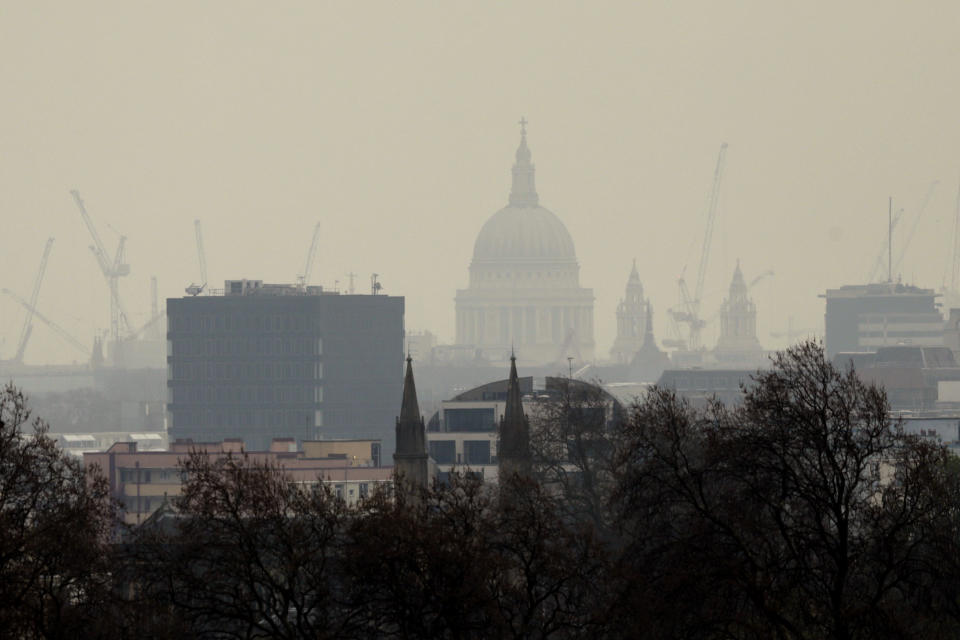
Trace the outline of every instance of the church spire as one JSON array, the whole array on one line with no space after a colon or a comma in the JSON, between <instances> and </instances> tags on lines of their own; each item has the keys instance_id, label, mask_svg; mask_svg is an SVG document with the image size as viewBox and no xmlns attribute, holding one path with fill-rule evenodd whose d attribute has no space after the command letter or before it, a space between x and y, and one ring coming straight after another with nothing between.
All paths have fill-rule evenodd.
<instances>
[{"instance_id":1,"label":"church spire","mask_svg":"<svg viewBox=\"0 0 960 640\"><path fill-rule=\"evenodd\" d=\"M526 132L526 126L528 122L524 116L519 122L521 129L521 140L516 153L516 160L512 170L512 186L508 205L516 207L534 207L538 205L538 197L535 186L535 167L531 161L531 152L527 145Z\"/></svg>"},{"instance_id":2,"label":"church spire","mask_svg":"<svg viewBox=\"0 0 960 640\"><path fill-rule=\"evenodd\" d=\"M428 460L424 422L419 409L412 367L412 359L408 354L400 413L396 421L396 447L394 455L394 471L396 476L405 483L406 489L412 492L418 487L426 488L429 484L428 471Z\"/></svg>"},{"instance_id":3,"label":"church spire","mask_svg":"<svg viewBox=\"0 0 960 640\"><path fill-rule=\"evenodd\" d=\"M508 382L505 411L500 424L500 440L498 453L499 461L499 474L502 478L506 475L515 473L527 476L531 470L531 457L529 437L529 421L524 413L515 356L511 353L511 367Z\"/></svg>"},{"instance_id":4,"label":"church spire","mask_svg":"<svg viewBox=\"0 0 960 640\"><path fill-rule=\"evenodd\" d=\"M407 363L399 421L402 423L411 423L421 420L412 367L412 357L408 356L406 360Z\"/></svg>"},{"instance_id":5,"label":"church spire","mask_svg":"<svg viewBox=\"0 0 960 640\"><path fill-rule=\"evenodd\" d=\"M652 304L648 301L646 305L645 330L643 346L651 345L651 346L655 347L655 339L653 334L652 317Z\"/></svg>"}]
</instances>

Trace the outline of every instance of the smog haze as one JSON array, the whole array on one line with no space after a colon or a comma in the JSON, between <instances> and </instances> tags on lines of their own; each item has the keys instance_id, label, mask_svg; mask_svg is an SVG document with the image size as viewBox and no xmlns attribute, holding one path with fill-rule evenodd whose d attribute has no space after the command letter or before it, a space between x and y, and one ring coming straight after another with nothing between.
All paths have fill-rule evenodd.
<instances>
[{"instance_id":1,"label":"smog haze","mask_svg":"<svg viewBox=\"0 0 960 640\"><path fill-rule=\"evenodd\" d=\"M825 289L864 281L886 240L888 195L905 214L893 237L893 254L905 251L897 278L931 289L949 284L960 159L959 4L945 1L914 4L889 2L571 3L54 2L0 3L0 186L2 286L28 296L47 237L56 237L37 307L85 343L109 326L109 293L89 246L92 241L68 191L78 189L108 249L124 234L131 273L119 285L134 326L150 318L150 276L157 276L161 299L181 296L199 277L193 222L202 220L210 285L239 277L292 283L303 267L315 223L322 225L312 283L344 290L353 271L358 292L368 292L370 273L377 273L385 293L406 296L406 329L434 331L446 344L454 340L454 294L466 286L474 241L483 223L507 202L521 116L525 115L541 204L558 214L575 242L582 286L593 288L596 353L605 356L616 333L614 312L634 260L653 309L657 338L669 337L667 309L678 303L677 278L697 272L713 170L721 142L729 145L702 305L708 321L718 309L739 258L747 282L772 269L751 291L758 313L758 337L766 348L784 347L787 324L822 332ZM25 360L34 364L83 360L44 325L37 324ZM0 299L0 357L9 358L24 318L21 307L5 296ZM921 219L914 221L932 181L940 180ZM718 328L707 325L705 343L714 344Z\"/></svg>"}]
</instances>

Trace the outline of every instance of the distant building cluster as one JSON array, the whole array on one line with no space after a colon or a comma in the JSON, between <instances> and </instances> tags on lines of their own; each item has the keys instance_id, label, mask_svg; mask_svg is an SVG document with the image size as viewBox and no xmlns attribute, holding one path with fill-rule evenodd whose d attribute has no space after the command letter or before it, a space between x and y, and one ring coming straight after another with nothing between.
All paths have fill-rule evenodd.
<instances>
[{"instance_id":1,"label":"distant building cluster","mask_svg":"<svg viewBox=\"0 0 960 640\"><path fill-rule=\"evenodd\" d=\"M615 310L616 332L607 358L596 352L593 289L582 286L574 240L561 219L540 203L525 123L522 119L507 204L484 222L474 242L467 286L454 294L455 341L443 345L431 331L407 332L404 319L405 297L382 295L374 276L369 294L343 293L308 285L305 276L295 284L272 284L252 279L228 280L217 290L194 284L184 297L167 299L164 315L155 299L150 321L138 331L121 331L126 316L113 304L110 342L96 339L90 364L36 368L22 363L28 328L13 360L0 362L0 372L32 391L40 412L55 421L52 430L63 448L107 469L116 494L126 502L130 518L141 519L179 491L178 460L197 447L216 457L244 451L279 464L299 478L320 477L347 500L356 500L378 483L402 482L418 487L456 471L475 473L494 483L505 469L522 473L529 463L530 415L571 384L602 393L610 416L657 384L700 404L715 398L736 404L771 357L758 336L758 309L750 289L771 270L746 278L738 260L721 306L704 314L700 309L700 294L680 279L681 303L665 313L667 339L655 337L654 309L634 260ZM945 319L938 291L890 281L842 286L823 292L825 351L838 367L853 366L863 379L884 386L893 409L921 436L960 443L960 308L950 308ZM166 371L148 356L162 341L166 321ZM704 344L699 336L709 322L718 328L716 343ZM790 329L785 337L791 341L819 331ZM718 160L714 196L722 167L725 145ZM119 274L104 273L112 287Z\"/></svg>"}]
</instances>

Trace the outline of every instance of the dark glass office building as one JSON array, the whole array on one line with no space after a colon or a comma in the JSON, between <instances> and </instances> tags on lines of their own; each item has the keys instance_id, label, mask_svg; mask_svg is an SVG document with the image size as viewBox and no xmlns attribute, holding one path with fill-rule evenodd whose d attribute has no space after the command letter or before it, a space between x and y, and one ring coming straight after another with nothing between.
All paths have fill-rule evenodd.
<instances>
[{"instance_id":1,"label":"dark glass office building","mask_svg":"<svg viewBox=\"0 0 960 640\"><path fill-rule=\"evenodd\" d=\"M265 284L258 280L226 281L224 290L202 295L167 300L168 328L168 426L170 439L191 438L195 441L218 441L228 438L242 438L248 450L266 450L273 438L292 437L300 441L327 438L382 438L385 457L393 452L394 422L402 392L404 298L381 295L340 295L312 287Z\"/></svg>"},{"instance_id":2,"label":"dark glass office building","mask_svg":"<svg viewBox=\"0 0 960 640\"><path fill-rule=\"evenodd\" d=\"M826 299L825 320L825 344L827 355L831 358L842 352L874 352L883 347L904 346L930 347L943 345L943 319L936 301L938 294L933 290L900 283L874 283L866 285L848 285L835 289L828 289L822 297Z\"/></svg>"}]
</instances>

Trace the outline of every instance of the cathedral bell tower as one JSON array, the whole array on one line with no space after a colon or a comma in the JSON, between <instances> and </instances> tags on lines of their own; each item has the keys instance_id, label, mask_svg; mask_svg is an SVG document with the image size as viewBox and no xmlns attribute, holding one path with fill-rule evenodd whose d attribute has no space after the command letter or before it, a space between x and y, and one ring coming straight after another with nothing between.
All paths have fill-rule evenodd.
<instances>
[{"instance_id":1,"label":"cathedral bell tower","mask_svg":"<svg viewBox=\"0 0 960 640\"><path fill-rule=\"evenodd\" d=\"M720 312L721 332L716 349L717 359L723 361L740 361L749 363L759 359L762 353L762 347L757 339L756 330L757 311L755 303L748 297L748 290L738 260L729 289L729 295L724 301Z\"/></svg>"},{"instance_id":2,"label":"cathedral bell tower","mask_svg":"<svg viewBox=\"0 0 960 640\"><path fill-rule=\"evenodd\" d=\"M628 363L644 344L644 340L646 329L646 315L648 304L644 301L642 284L634 260L625 291L625 295L618 306L616 311L617 323L617 336L610 353L613 360L619 363Z\"/></svg>"}]
</instances>

